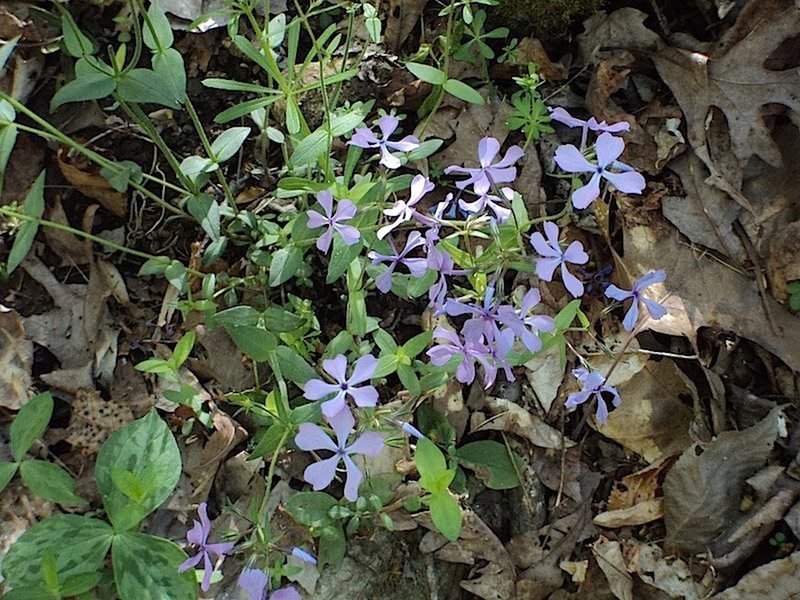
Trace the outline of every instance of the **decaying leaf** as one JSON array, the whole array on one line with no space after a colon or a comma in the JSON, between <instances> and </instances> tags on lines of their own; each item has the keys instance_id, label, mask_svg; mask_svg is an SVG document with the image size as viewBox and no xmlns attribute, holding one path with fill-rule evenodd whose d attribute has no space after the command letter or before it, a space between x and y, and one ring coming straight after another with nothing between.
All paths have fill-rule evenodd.
<instances>
[{"instance_id":1,"label":"decaying leaf","mask_svg":"<svg viewBox=\"0 0 800 600\"><path fill-rule=\"evenodd\" d=\"M397 52L415 27L427 3L427 0L389 0L386 4L387 16L386 20L385 41L387 45L392 51Z\"/></svg>"},{"instance_id":2,"label":"decaying leaf","mask_svg":"<svg viewBox=\"0 0 800 600\"><path fill-rule=\"evenodd\" d=\"M663 517L663 498L655 498L657 499L642 501L630 507L614 510L605 511L595 516L593 520L594 524L601 527L612 528L640 525L657 520Z\"/></svg>"},{"instance_id":3,"label":"decaying leaf","mask_svg":"<svg viewBox=\"0 0 800 600\"><path fill-rule=\"evenodd\" d=\"M758 598L773 600L796 600L800 586L800 552L795 552L788 557L770 562L755 569L747 574L733 587L713 596L713 600L752 600Z\"/></svg>"},{"instance_id":4,"label":"decaying leaf","mask_svg":"<svg viewBox=\"0 0 800 600\"><path fill-rule=\"evenodd\" d=\"M661 480L667 470L674 462L673 458L667 457L637 472L626 476L614 484L607 503L607 509L612 510L618 510L631 507L640 502L653 500L660 495Z\"/></svg>"},{"instance_id":5,"label":"decaying leaf","mask_svg":"<svg viewBox=\"0 0 800 600\"><path fill-rule=\"evenodd\" d=\"M628 559L628 571L636 574L643 582L664 592L671 598L686 600L699 600L706 596L707 591L703 585L694 578L687 564L679 558L664 556L663 550L657 545L653 543L645 544L634 543L633 548L626 548L625 554Z\"/></svg>"},{"instance_id":6,"label":"decaying leaf","mask_svg":"<svg viewBox=\"0 0 800 600\"><path fill-rule=\"evenodd\" d=\"M17 312L0 305L0 405L13 410L17 410L28 401L28 390L32 383L31 370L33 358L33 343L27 338L21 317Z\"/></svg>"},{"instance_id":7,"label":"decaying leaf","mask_svg":"<svg viewBox=\"0 0 800 600\"><path fill-rule=\"evenodd\" d=\"M592 550L597 563L605 575L611 590L618 600L633 600L633 580L627 570L623 556L620 541L609 541L601 537L599 541L593 545Z\"/></svg>"},{"instance_id":8,"label":"decaying leaf","mask_svg":"<svg viewBox=\"0 0 800 600\"><path fill-rule=\"evenodd\" d=\"M127 205L127 195L114 189L111 185L100 173L100 169L82 157L72 159L65 148L60 148L58 154L58 165L61 172L67 180L84 195L99 202L105 208L115 215L120 217L126 215Z\"/></svg>"},{"instance_id":9,"label":"decaying leaf","mask_svg":"<svg viewBox=\"0 0 800 600\"><path fill-rule=\"evenodd\" d=\"M96 454L105 440L115 431L134 420L134 416L130 407L119 403L113 400L107 401L103 399L98 391L93 390L81 390L77 392L71 404L72 410L70 422L66 430L65 440L71 444L74 449L85 455Z\"/></svg>"},{"instance_id":10,"label":"decaying leaf","mask_svg":"<svg viewBox=\"0 0 800 600\"><path fill-rule=\"evenodd\" d=\"M734 519L739 507L740 498L745 480L763 465L771 451L778 434L782 418L780 408L775 408L765 418L754 426L742 431L722 432L702 453L699 444L694 444L686 450L668 473L664 484L665 506L665 521L667 532L666 547L694 553L704 551L707 545L723 531Z\"/></svg>"},{"instance_id":11,"label":"decaying leaf","mask_svg":"<svg viewBox=\"0 0 800 600\"><path fill-rule=\"evenodd\" d=\"M510 432L528 440L535 446L554 449L569 448L575 445L573 441L562 436L560 432L550 426L515 403L502 398L488 397L483 407L488 408L489 418L478 412L473 413L471 421L471 432L483 430L497 430Z\"/></svg>"}]
</instances>

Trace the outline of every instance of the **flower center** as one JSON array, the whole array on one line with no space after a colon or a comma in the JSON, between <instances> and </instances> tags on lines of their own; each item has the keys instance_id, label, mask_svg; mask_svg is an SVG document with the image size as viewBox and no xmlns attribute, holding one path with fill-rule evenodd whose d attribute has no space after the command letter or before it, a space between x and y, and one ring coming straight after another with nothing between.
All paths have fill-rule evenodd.
<instances>
[{"instance_id":1,"label":"flower center","mask_svg":"<svg viewBox=\"0 0 800 600\"><path fill-rule=\"evenodd\" d=\"M342 391L346 391L348 388L348 384L346 383L342 383L340 384L340 388Z\"/></svg>"}]
</instances>

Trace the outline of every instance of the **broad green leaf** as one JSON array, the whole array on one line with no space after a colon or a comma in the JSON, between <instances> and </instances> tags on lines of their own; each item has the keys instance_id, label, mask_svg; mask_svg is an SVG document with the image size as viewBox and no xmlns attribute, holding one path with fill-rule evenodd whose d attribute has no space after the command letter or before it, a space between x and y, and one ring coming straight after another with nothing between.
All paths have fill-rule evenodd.
<instances>
[{"instance_id":1,"label":"broad green leaf","mask_svg":"<svg viewBox=\"0 0 800 600\"><path fill-rule=\"evenodd\" d=\"M294 350L286 346L280 345L276 350L276 359L282 374L285 378L302 387L308 380L320 378L315 370L309 365L307 361Z\"/></svg>"},{"instance_id":2,"label":"broad green leaf","mask_svg":"<svg viewBox=\"0 0 800 600\"><path fill-rule=\"evenodd\" d=\"M235 343L238 349L256 362L267 362L277 347L278 341L274 334L261 327L255 326L246 326L229 325L224 327Z\"/></svg>"},{"instance_id":3,"label":"broad green leaf","mask_svg":"<svg viewBox=\"0 0 800 600\"><path fill-rule=\"evenodd\" d=\"M483 440L469 443L457 449L458 458L463 465L475 471L476 475L482 480L487 487L498 490L515 488L520 484L515 467L505 445L491 440Z\"/></svg>"},{"instance_id":4,"label":"broad green leaf","mask_svg":"<svg viewBox=\"0 0 800 600\"><path fill-rule=\"evenodd\" d=\"M4 489L13 478L17 471L19 465L15 462L8 462L4 461L0 463L0 493Z\"/></svg>"},{"instance_id":5,"label":"broad green leaf","mask_svg":"<svg viewBox=\"0 0 800 600\"><path fill-rule=\"evenodd\" d=\"M432 331L426 331L415 336L409 340L403 345L403 349L409 357L415 357L421 353L426 348L430 342L432 337Z\"/></svg>"},{"instance_id":6,"label":"broad green leaf","mask_svg":"<svg viewBox=\"0 0 800 600\"><path fill-rule=\"evenodd\" d=\"M219 205L210 195L202 193L189 198L186 205L188 211L200 224L202 228L212 241L220 240L221 214Z\"/></svg>"},{"instance_id":7,"label":"broad green leaf","mask_svg":"<svg viewBox=\"0 0 800 600\"><path fill-rule=\"evenodd\" d=\"M557 330L565 330L569 328L574 320L580 307L581 301L580 299L575 299L567 304L554 318L555 326Z\"/></svg>"},{"instance_id":8,"label":"broad green leaf","mask_svg":"<svg viewBox=\"0 0 800 600\"><path fill-rule=\"evenodd\" d=\"M321 402L310 402L292 409L289 420L293 424L298 425L307 422L315 422L320 421L322 417L321 406Z\"/></svg>"},{"instance_id":9,"label":"broad green leaf","mask_svg":"<svg viewBox=\"0 0 800 600\"><path fill-rule=\"evenodd\" d=\"M98 570L101 566L110 546L114 531L106 522L82 516L62 514L50 517L31 527L13 544L2 562L2 573L11 587L33 586L41 583L41 561L44 554L50 550L55 556L60 581L73 575Z\"/></svg>"},{"instance_id":10,"label":"broad green leaf","mask_svg":"<svg viewBox=\"0 0 800 600\"><path fill-rule=\"evenodd\" d=\"M300 115L300 110L294 97L287 98L285 118L287 131L292 135L295 135L299 133L301 128Z\"/></svg>"},{"instance_id":11,"label":"broad green leaf","mask_svg":"<svg viewBox=\"0 0 800 600\"><path fill-rule=\"evenodd\" d=\"M268 32L268 43L271 48L277 48L283 41L285 36L286 26L286 13L281 12L269 21L267 30Z\"/></svg>"},{"instance_id":12,"label":"broad green leaf","mask_svg":"<svg viewBox=\"0 0 800 600\"><path fill-rule=\"evenodd\" d=\"M439 139L429 139L420 143L419 147L406 154L409 161L420 160L428 157L435 153L443 145L443 140Z\"/></svg>"},{"instance_id":13,"label":"broad green leaf","mask_svg":"<svg viewBox=\"0 0 800 600\"><path fill-rule=\"evenodd\" d=\"M34 441L42 435L50 420L53 410L53 397L48 391L32 397L20 410L9 428L11 451L15 460L19 461L31 447Z\"/></svg>"},{"instance_id":14,"label":"broad green leaf","mask_svg":"<svg viewBox=\"0 0 800 600\"><path fill-rule=\"evenodd\" d=\"M149 49L154 51L165 50L172 46L174 39L169 20L160 6L158 0L151 0L150 6L147 12L151 27L146 22L142 26L143 42Z\"/></svg>"},{"instance_id":15,"label":"broad green leaf","mask_svg":"<svg viewBox=\"0 0 800 600\"><path fill-rule=\"evenodd\" d=\"M348 296L346 311L346 324L347 328L353 335L362 336L367 333L367 320L366 297L363 290L360 289L356 290L351 290Z\"/></svg>"},{"instance_id":16,"label":"broad green leaf","mask_svg":"<svg viewBox=\"0 0 800 600\"><path fill-rule=\"evenodd\" d=\"M324 125L300 141L290 159L291 166L300 166L315 163L328 147L328 128ZM332 137L338 137L346 135L361 123L369 112L373 102L359 103L354 105L344 113L332 116L330 125Z\"/></svg>"},{"instance_id":17,"label":"broad green leaf","mask_svg":"<svg viewBox=\"0 0 800 600\"><path fill-rule=\"evenodd\" d=\"M7 274L11 274L21 263L29 252L33 244L39 225L38 220L30 220L22 223L16 233L13 245L7 261ZM37 219L42 216L44 209L44 191L45 171L42 171L32 185L24 201L22 212L26 215Z\"/></svg>"},{"instance_id":18,"label":"broad green leaf","mask_svg":"<svg viewBox=\"0 0 800 600\"><path fill-rule=\"evenodd\" d=\"M458 503L449 492L445 491L431 496L428 501L431 519L441 533L450 541L455 542L458 538L461 530L462 522L462 516L461 509Z\"/></svg>"},{"instance_id":19,"label":"broad green leaf","mask_svg":"<svg viewBox=\"0 0 800 600\"><path fill-rule=\"evenodd\" d=\"M263 456L271 454L276 451L282 439L286 432L286 426L280 422L275 422L266 430L250 454L247 460L254 460Z\"/></svg>"},{"instance_id":20,"label":"broad green leaf","mask_svg":"<svg viewBox=\"0 0 800 600\"><path fill-rule=\"evenodd\" d=\"M214 117L215 123L223 124L244 116L248 115L255 110L269 106L278 100L280 96L275 95L266 97L252 99L235 105L223 111Z\"/></svg>"},{"instance_id":21,"label":"broad green leaf","mask_svg":"<svg viewBox=\"0 0 800 600\"><path fill-rule=\"evenodd\" d=\"M298 268L303 264L303 250L299 247L293 244L280 249L273 254L269 272L269 284L274 287L283 284L296 274Z\"/></svg>"},{"instance_id":22,"label":"broad green leaf","mask_svg":"<svg viewBox=\"0 0 800 600\"><path fill-rule=\"evenodd\" d=\"M446 491L447 487L452 480L454 475L453 471L448 469L444 455L438 447L433 442L426 438L418 441L414 456L415 463L420 476L420 485L429 492L434 493Z\"/></svg>"},{"instance_id":23,"label":"broad green leaf","mask_svg":"<svg viewBox=\"0 0 800 600\"><path fill-rule=\"evenodd\" d=\"M280 81L284 79L282 73L276 69L273 61L268 60L256 46L245 37L241 35L234 35L232 39L237 48L243 52L248 57L262 68L274 79Z\"/></svg>"},{"instance_id":24,"label":"broad green leaf","mask_svg":"<svg viewBox=\"0 0 800 600\"><path fill-rule=\"evenodd\" d=\"M373 375L373 378L379 378L384 377L396 371L398 366L398 360L396 355L392 354L384 354L378 358L376 370Z\"/></svg>"},{"instance_id":25,"label":"broad green leaf","mask_svg":"<svg viewBox=\"0 0 800 600\"><path fill-rule=\"evenodd\" d=\"M139 371L149 373L159 374L171 372L173 369L167 361L159 358L151 358L136 364L134 368Z\"/></svg>"},{"instance_id":26,"label":"broad green leaf","mask_svg":"<svg viewBox=\"0 0 800 600\"><path fill-rule=\"evenodd\" d=\"M207 78L202 81L203 86L213 89L217 89L231 91L237 91L262 94L276 94L275 90L266 87L258 84L218 78Z\"/></svg>"},{"instance_id":27,"label":"broad green leaf","mask_svg":"<svg viewBox=\"0 0 800 600\"><path fill-rule=\"evenodd\" d=\"M339 279L347 270L350 265L359 255L363 247L363 239L352 245L348 246L337 232L333 239L333 247L326 277L326 283L330 284Z\"/></svg>"},{"instance_id":28,"label":"broad green leaf","mask_svg":"<svg viewBox=\"0 0 800 600\"><path fill-rule=\"evenodd\" d=\"M372 333L372 337L382 352L395 354L398 348L398 347L391 335L383 329L378 329Z\"/></svg>"},{"instance_id":29,"label":"broad green leaf","mask_svg":"<svg viewBox=\"0 0 800 600\"><path fill-rule=\"evenodd\" d=\"M411 62L407 62L406 67L414 76L421 80L432 84L433 85L441 85L445 84L446 76L444 72L437 68L424 64Z\"/></svg>"},{"instance_id":30,"label":"broad green leaf","mask_svg":"<svg viewBox=\"0 0 800 600\"><path fill-rule=\"evenodd\" d=\"M155 54L152 59L153 71L160 77L168 87L165 91L165 96L179 105L183 104L186 98L186 73L183 58L179 52L173 48L169 48L163 53Z\"/></svg>"},{"instance_id":31,"label":"broad green leaf","mask_svg":"<svg viewBox=\"0 0 800 600\"><path fill-rule=\"evenodd\" d=\"M185 334L184 334L175 347L172 354L171 362L177 367L183 364L190 354L196 340L196 335L194 330L190 330Z\"/></svg>"},{"instance_id":32,"label":"broad green leaf","mask_svg":"<svg viewBox=\"0 0 800 600\"><path fill-rule=\"evenodd\" d=\"M5 126L0 126L0 182L2 182L2 177L5 171L16 141L18 133L18 128L16 124L13 123Z\"/></svg>"},{"instance_id":33,"label":"broad green leaf","mask_svg":"<svg viewBox=\"0 0 800 600\"><path fill-rule=\"evenodd\" d=\"M244 305L239 305L219 312L212 316L210 321L215 326L242 326L247 325L256 326L261 318L261 313L252 307Z\"/></svg>"},{"instance_id":34,"label":"broad green leaf","mask_svg":"<svg viewBox=\"0 0 800 600\"><path fill-rule=\"evenodd\" d=\"M321 568L326 565L336 565L341 563L345 556L346 552L346 540L344 532L340 524L326 525L320 531L320 537L318 561L318 566Z\"/></svg>"},{"instance_id":35,"label":"broad green leaf","mask_svg":"<svg viewBox=\"0 0 800 600\"><path fill-rule=\"evenodd\" d=\"M91 40L81 32L74 20L68 13L64 13L61 19L63 39L66 51L71 57L79 58L85 55L91 55L94 51L94 46Z\"/></svg>"},{"instance_id":36,"label":"broad green leaf","mask_svg":"<svg viewBox=\"0 0 800 600\"><path fill-rule=\"evenodd\" d=\"M181 172L192 181L197 183L206 179L211 172L217 170L218 166L211 158L193 155L184 159L179 166Z\"/></svg>"},{"instance_id":37,"label":"broad green leaf","mask_svg":"<svg viewBox=\"0 0 800 600\"><path fill-rule=\"evenodd\" d=\"M104 444L98 455L95 470L97 484L104 501L105 508L112 523L117 531L124 531L135 526L168 498L178 481L181 470L181 455L174 438L167 425L153 408L146 416L135 421L112 434ZM112 477L112 471L120 469L131 471L146 487L147 493L141 502L133 503L124 492L117 487Z\"/></svg>"},{"instance_id":38,"label":"broad green leaf","mask_svg":"<svg viewBox=\"0 0 800 600\"><path fill-rule=\"evenodd\" d=\"M448 79L444 84L444 88L447 92L460 99L473 104L480 105L485 104L485 101L477 91L468 85L456 79Z\"/></svg>"},{"instance_id":39,"label":"broad green leaf","mask_svg":"<svg viewBox=\"0 0 800 600\"><path fill-rule=\"evenodd\" d=\"M287 311L276 307L269 307L263 313L263 318L265 326L270 330L274 332L289 332L296 329L305 323L305 319Z\"/></svg>"},{"instance_id":40,"label":"broad green leaf","mask_svg":"<svg viewBox=\"0 0 800 600\"><path fill-rule=\"evenodd\" d=\"M135 532L125 532L114 536L112 548L112 559L115 583L121 600L197 600L197 585L194 573L191 569L182 574L178 572L178 568L188 557L176 544L162 538Z\"/></svg>"},{"instance_id":41,"label":"broad green leaf","mask_svg":"<svg viewBox=\"0 0 800 600\"><path fill-rule=\"evenodd\" d=\"M137 68L129 71L117 81L117 91L122 99L129 102L158 104L176 109L180 108L179 100L174 95L174 85L171 79L167 77L164 67L158 71L141 68Z\"/></svg>"},{"instance_id":42,"label":"broad green leaf","mask_svg":"<svg viewBox=\"0 0 800 600\"><path fill-rule=\"evenodd\" d=\"M142 169L137 163L127 160L115 163L115 168L102 167L100 173L116 191L124 193L127 189L130 181L139 184L142 180Z\"/></svg>"},{"instance_id":43,"label":"broad green leaf","mask_svg":"<svg viewBox=\"0 0 800 600\"><path fill-rule=\"evenodd\" d=\"M181 292L185 291L187 287L187 269L182 263L176 260L172 260L166 268L165 268L163 273L168 282Z\"/></svg>"},{"instance_id":44,"label":"broad green leaf","mask_svg":"<svg viewBox=\"0 0 800 600\"><path fill-rule=\"evenodd\" d=\"M19 464L20 475L25 485L39 497L64 505L80 505L88 502L76 494L75 482L69 474L61 467L49 462L38 460L24 460Z\"/></svg>"},{"instance_id":45,"label":"broad green leaf","mask_svg":"<svg viewBox=\"0 0 800 600\"><path fill-rule=\"evenodd\" d=\"M328 494L321 492L301 492L294 495L285 502L284 507L297 522L308 527L321 527L333 522L329 514L331 508L338 505L338 501Z\"/></svg>"},{"instance_id":46,"label":"broad green leaf","mask_svg":"<svg viewBox=\"0 0 800 600\"><path fill-rule=\"evenodd\" d=\"M90 591L99 583L102 576L100 572L88 572L71 575L61 585L59 590L62 597L67 597L78 596Z\"/></svg>"},{"instance_id":47,"label":"broad green leaf","mask_svg":"<svg viewBox=\"0 0 800 600\"><path fill-rule=\"evenodd\" d=\"M234 127L225 131L216 138L212 144L211 150L215 159L219 163L226 161L235 155L241 147L251 131L251 127Z\"/></svg>"},{"instance_id":48,"label":"broad green leaf","mask_svg":"<svg viewBox=\"0 0 800 600\"><path fill-rule=\"evenodd\" d=\"M42 584L15 588L2 596L2 600L58 600L62 597L57 593L52 591Z\"/></svg>"},{"instance_id":49,"label":"broad green leaf","mask_svg":"<svg viewBox=\"0 0 800 600\"><path fill-rule=\"evenodd\" d=\"M419 380L413 368L405 364L399 364L397 370L398 375L401 382L410 393L414 396L418 396L421 392L421 388Z\"/></svg>"}]
</instances>

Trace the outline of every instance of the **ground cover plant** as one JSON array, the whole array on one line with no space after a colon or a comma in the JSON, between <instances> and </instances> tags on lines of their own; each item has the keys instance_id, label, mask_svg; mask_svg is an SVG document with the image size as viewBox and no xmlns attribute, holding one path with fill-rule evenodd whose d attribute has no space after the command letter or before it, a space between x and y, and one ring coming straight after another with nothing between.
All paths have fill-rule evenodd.
<instances>
[{"instance_id":1,"label":"ground cover plant","mask_svg":"<svg viewBox=\"0 0 800 600\"><path fill-rule=\"evenodd\" d=\"M800 28L800 10L788 1L685 8L719 28L671 35L688 22L680 11L653 6L652 15L621 4L570 25L573 14L598 10L592 2L565 8L550 49L504 16L520 4L493 0L402 3L228 0L211 9L164 0L93 3L55 2L5 8L0 53L0 212L4 229L3 417L7 425L0 474L7 526L0 534L4 598L377 598L746 597L760 587L791 590L798 532L796 462L798 219L790 164L781 160L798 136L792 121L798 77L790 52ZM755 99L731 77L772 87ZM706 90L696 90L700 57Z\"/></svg>"}]
</instances>

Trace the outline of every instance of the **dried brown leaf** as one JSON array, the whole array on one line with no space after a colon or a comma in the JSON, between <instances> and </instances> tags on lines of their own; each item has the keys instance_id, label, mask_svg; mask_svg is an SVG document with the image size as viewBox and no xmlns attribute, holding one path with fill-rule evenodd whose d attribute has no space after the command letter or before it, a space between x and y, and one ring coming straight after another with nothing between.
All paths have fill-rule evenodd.
<instances>
[{"instance_id":1,"label":"dried brown leaf","mask_svg":"<svg viewBox=\"0 0 800 600\"><path fill-rule=\"evenodd\" d=\"M762 598L772 600L796 600L800 586L800 552L796 552L785 558L767 563L746 574L735 586L713 596L713 600L750 600Z\"/></svg>"},{"instance_id":2,"label":"dried brown leaf","mask_svg":"<svg viewBox=\"0 0 800 600\"><path fill-rule=\"evenodd\" d=\"M28 401L28 389L32 384L33 343L27 338L23 322L19 314L14 310L0 306L0 405L13 410L17 410Z\"/></svg>"}]
</instances>

